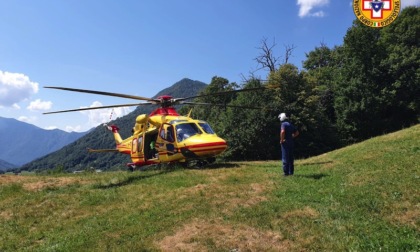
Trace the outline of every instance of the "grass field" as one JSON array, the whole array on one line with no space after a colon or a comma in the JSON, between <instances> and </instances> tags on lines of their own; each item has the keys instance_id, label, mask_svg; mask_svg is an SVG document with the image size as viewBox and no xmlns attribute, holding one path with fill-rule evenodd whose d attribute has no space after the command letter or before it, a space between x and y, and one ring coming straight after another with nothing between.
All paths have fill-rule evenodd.
<instances>
[{"instance_id":1,"label":"grass field","mask_svg":"<svg viewBox=\"0 0 420 252\"><path fill-rule=\"evenodd\" d=\"M31 175L0 175L0 251L420 251L420 125L408 129L373 139L316 157L297 161L294 177L282 177L280 161L251 162L218 164L206 169L158 169L140 172L117 172L74 174L60 174L51 176Z\"/></svg>"}]
</instances>

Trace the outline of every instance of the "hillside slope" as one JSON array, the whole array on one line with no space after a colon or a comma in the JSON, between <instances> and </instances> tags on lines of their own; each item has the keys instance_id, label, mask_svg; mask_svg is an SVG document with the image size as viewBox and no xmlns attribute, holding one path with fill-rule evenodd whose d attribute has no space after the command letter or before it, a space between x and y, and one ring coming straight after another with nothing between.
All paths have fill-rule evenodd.
<instances>
[{"instance_id":1,"label":"hillside slope","mask_svg":"<svg viewBox=\"0 0 420 252\"><path fill-rule=\"evenodd\" d=\"M17 168L17 166L9 163L5 161L0 159L0 172L2 171L6 171L10 169Z\"/></svg>"},{"instance_id":2,"label":"hillside slope","mask_svg":"<svg viewBox=\"0 0 420 252\"><path fill-rule=\"evenodd\" d=\"M69 171L80 170L92 167L96 169L108 170L111 169L117 169L125 166L125 164L131 162L130 156L116 153L88 153L87 148L100 149L110 149L115 148L115 140L110 132L100 125L83 137L71 144L58 151L34 161L22 167L21 169L31 171L38 170L46 170L61 167ZM184 78L170 87L158 92L153 98L157 97L164 94L176 97L183 97L194 96L201 90L206 87L205 83ZM123 138L127 138L132 134L131 131L134 125L136 117L141 114L147 114L157 107L151 104L150 106L139 106L134 111L127 115L108 123L117 125L120 129L120 133Z\"/></svg>"},{"instance_id":3,"label":"hillside slope","mask_svg":"<svg viewBox=\"0 0 420 252\"><path fill-rule=\"evenodd\" d=\"M34 251L46 251L50 250L69 251L80 250L101 251L107 250L130 251L144 250L157 251L177 250L182 251L420 251L420 190L418 185L420 177L420 124L401 131L379 137L309 159L297 160L295 176L281 177L281 166L279 161L269 161L216 164L208 169L161 169L130 173L125 172L89 173L73 175L65 174L53 176L0 176L0 233L0 250L9 251L29 250Z\"/></svg>"},{"instance_id":4,"label":"hillside slope","mask_svg":"<svg viewBox=\"0 0 420 252\"><path fill-rule=\"evenodd\" d=\"M70 132L71 133L56 129L54 130L48 130L42 129L33 125L10 118L6 118L0 117L0 131L2 134L0 138L0 159L5 161L15 166L19 166L52 152L56 151L64 146L70 144L87 133Z\"/></svg>"}]
</instances>

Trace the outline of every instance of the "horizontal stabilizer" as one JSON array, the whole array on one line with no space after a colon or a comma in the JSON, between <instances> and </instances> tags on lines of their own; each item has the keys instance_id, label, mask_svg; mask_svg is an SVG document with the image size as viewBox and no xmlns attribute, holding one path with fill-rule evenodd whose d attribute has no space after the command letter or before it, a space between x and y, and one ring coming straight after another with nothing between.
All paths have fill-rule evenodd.
<instances>
[{"instance_id":1,"label":"horizontal stabilizer","mask_svg":"<svg viewBox=\"0 0 420 252\"><path fill-rule=\"evenodd\" d=\"M88 152L93 153L108 152L119 152L118 149L92 149L88 148Z\"/></svg>"}]
</instances>

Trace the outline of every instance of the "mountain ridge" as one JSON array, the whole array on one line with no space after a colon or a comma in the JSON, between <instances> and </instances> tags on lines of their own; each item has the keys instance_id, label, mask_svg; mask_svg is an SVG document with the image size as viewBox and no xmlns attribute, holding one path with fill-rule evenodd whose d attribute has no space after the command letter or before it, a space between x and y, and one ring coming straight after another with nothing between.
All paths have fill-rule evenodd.
<instances>
[{"instance_id":1,"label":"mountain ridge","mask_svg":"<svg viewBox=\"0 0 420 252\"><path fill-rule=\"evenodd\" d=\"M11 118L0 117L0 132L7 132L0 139L0 159L14 166L20 166L35 159L55 151L85 135L87 132L66 132L58 129L50 130L45 130L34 125Z\"/></svg>"},{"instance_id":2,"label":"mountain ridge","mask_svg":"<svg viewBox=\"0 0 420 252\"><path fill-rule=\"evenodd\" d=\"M15 165L1 159L0 160L0 174L2 171L6 171L12 169L17 168L17 165Z\"/></svg>"}]
</instances>

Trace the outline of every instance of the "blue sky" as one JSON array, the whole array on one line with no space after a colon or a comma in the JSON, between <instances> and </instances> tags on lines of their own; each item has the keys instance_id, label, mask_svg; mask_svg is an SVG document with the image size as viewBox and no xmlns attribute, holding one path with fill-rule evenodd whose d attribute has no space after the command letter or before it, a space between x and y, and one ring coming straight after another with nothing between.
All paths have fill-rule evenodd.
<instances>
[{"instance_id":1,"label":"blue sky","mask_svg":"<svg viewBox=\"0 0 420 252\"><path fill-rule=\"evenodd\" d=\"M151 97L161 90L184 78L210 83L212 76L221 76L232 82L240 83L243 75L247 76L258 68L255 59L260 53L258 48L265 37L269 43L276 42L274 53L282 62L286 46L295 46L290 61L300 68L308 53L322 42L330 47L342 44L344 35L355 18L352 7L352 1L346 0L184 0L165 1L161 0L127 0L123 1L105 0L40 0L36 1L14 0L0 0L0 116L18 119L46 129L57 128L68 131L85 131L109 120L112 110L101 110L51 115L42 115L42 112L93 106L137 102L132 100L45 89L42 86L61 86L124 93ZM114 109L113 119L129 112L134 108ZM420 5L420 0L401 0L402 6ZM258 71L256 75L265 78L268 72Z\"/></svg>"}]
</instances>

